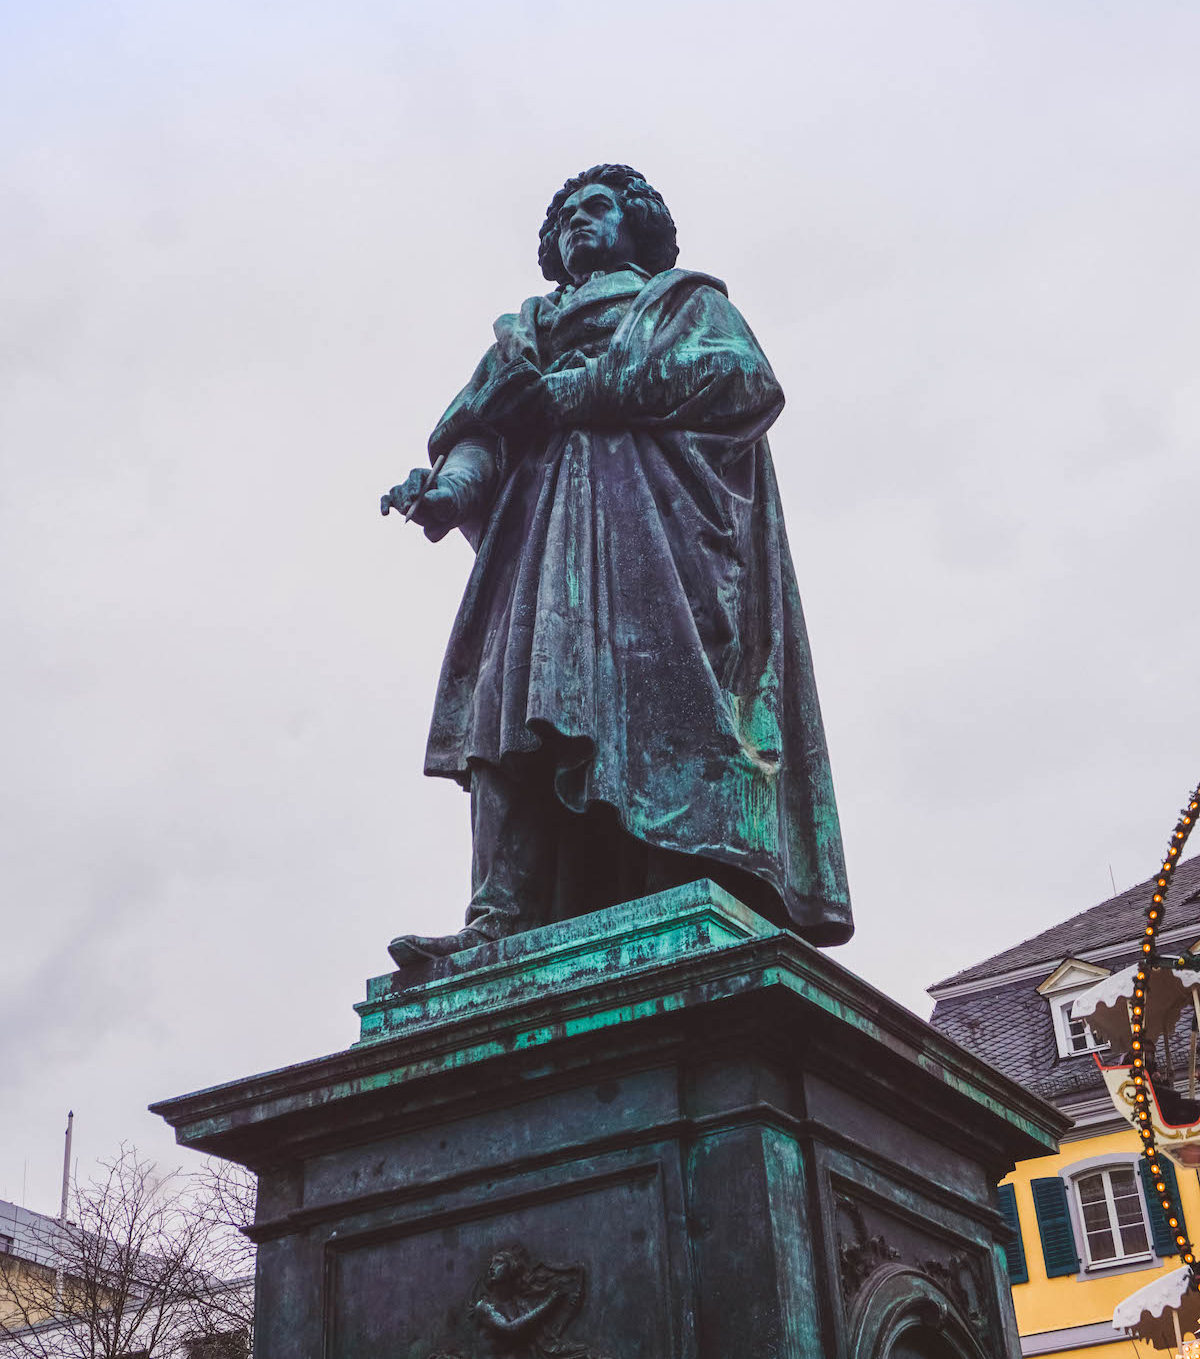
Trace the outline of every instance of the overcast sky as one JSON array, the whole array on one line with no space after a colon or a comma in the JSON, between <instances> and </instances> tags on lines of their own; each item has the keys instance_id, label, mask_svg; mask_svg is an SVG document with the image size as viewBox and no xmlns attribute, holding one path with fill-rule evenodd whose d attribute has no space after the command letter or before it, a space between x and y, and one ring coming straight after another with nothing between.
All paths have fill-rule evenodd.
<instances>
[{"instance_id":1,"label":"overcast sky","mask_svg":"<svg viewBox=\"0 0 1200 1359\"><path fill-rule=\"evenodd\" d=\"M471 556L457 535L436 546L377 511L379 493L422 461L426 435L489 341L492 318L540 290L535 238L548 198L567 176L601 159L634 163L663 192L678 224L682 265L723 276L789 395L772 439L814 651L842 817L858 937L834 956L923 1015L926 985L1111 894L1151 873L1199 765L1195 577L1200 428L1199 10L1187 3L1032 0L524 3L1 2L0 625L3 629L0 1001L0 1196L54 1210L65 1112L75 1107L80 1170L121 1140L178 1159L148 1101L337 1049L357 1036L352 1006L397 931L457 929L469 891L467 799L419 772L437 671Z\"/></svg>"}]
</instances>

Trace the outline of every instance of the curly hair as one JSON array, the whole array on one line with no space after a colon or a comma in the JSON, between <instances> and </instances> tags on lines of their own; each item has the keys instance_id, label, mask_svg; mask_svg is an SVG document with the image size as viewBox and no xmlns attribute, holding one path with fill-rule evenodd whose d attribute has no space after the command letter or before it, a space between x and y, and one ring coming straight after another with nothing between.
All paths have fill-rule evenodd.
<instances>
[{"instance_id":1,"label":"curly hair","mask_svg":"<svg viewBox=\"0 0 1200 1359\"><path fill-rule=\"evenodd\" d=\"M552 198L539 234L538 260L544 277L562 286L573 282L561 258L558 241L562 206L571 195L587 184L599 183L615 190L635 244L636 256L633 261L653 275L673 267L678 255L675 224L660 194L632 166L600 163L569 179Z\"/></svg>"}]
</instances>

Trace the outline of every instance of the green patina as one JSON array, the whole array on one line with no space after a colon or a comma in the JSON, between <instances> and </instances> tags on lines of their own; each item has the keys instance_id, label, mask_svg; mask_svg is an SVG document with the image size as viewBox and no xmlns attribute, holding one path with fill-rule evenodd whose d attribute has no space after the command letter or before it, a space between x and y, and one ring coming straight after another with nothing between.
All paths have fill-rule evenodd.
<instances>
[{"instance_id":1,"label":"green patina","mask_svg":"<svg viewBox=\"0 0 1200 1359\"><path fill-rule=\"evenodd\" d=\"M380 1079L385 1085L436 1069L466 1066L509 1051L527 1050L688 1007L688 992L665 989L631 1002L604 1004L599 995L609 982L691 957L714 957L756 938L783 937L783 933L711 883L696 883L637 902L526 933L513 947L515 956L468 972L397 991L403 974L388 974L368 982L369 1001L355 1007L363 1018L360 1045L377 1043L433 1025L472 1019L552 995L558 1012L552 1021L514 1028L504 1036L474 1042ZM894 1050L916 1066L1050 1146L1052 1139L983 1087L929 1053L912 1049L911 1043L801 965L814 955L803 951L792 964L776 963L750 974L736 969L715 978L705 998L781 986L853 1029Z\"/></svg>"},{"instance_id":2,"label":"green patina","mask_svg":"<svg viewBox=\"0 0 1200 1359\"><path fill-rule=\"evenodd\" d=\"M735 694L729 696L734 722L744 748L769 773L777 773L782 743L782 735L773 698L767 697L775 688L772 675L765 676L759 690L745 697Z\"/></svg>"},{"instance_id":3,"label":"green patina","mask_svg":"<svg viewBox=\"0 0 1200 1359\"><path fill-rule=\"evenodd\" d=\"M360 1042L376 1041L413 1028L479 1012L513 1000L591 985L619 971L627 972L778 931L711 884L692 884L645 899L650 909L631 914L629 906L619 906L571 921L529 931L511 946L515 956L417 986L404 987L404 973L393 973L367 981L367 1000L355 1006L362 1019Z\"/></svg>"},{"instance_id":4,"label":"green patina","mask_svg":"<svg viewBox=\"0 0 1200 1359\"><path fill-rule=\"evenodd\" d=\"M763 1160L767 1184L767 1199L770 1206L769 1227L775 1254L779 1260L782 1344L780 1354L791 1359L803 1359L819 1350L820 1324L818 1299L819 1289L809 1245L811 1238L804 1173L804 1158L795 1139L769 1127L762 1130Z\"/></svg>"},{"instance_id":5,"label":"green patina","mask_svg":"<svg viewBox=\"0 0 1200 1359\"><path fill-rule=\"evenodd\" d=\"M852 934L849 893L810 649L766 433L783 407L783 393L754 335L717 277L676 268L675 228L661 196L631 167L602 164L569 181L549 208L538 258L557 287L496 320L493 343L429 437L436 476L418 468L383 497L383 508L410 512L435 540L459 526L478 554L440 674L424 768L472 787L472 842L488 869L473 885L466 932L395 940L397 963L470 948L475 930L492 939L543 920L596 910L668 880L663 856L690 856L697 873L721 879L818 946L843 942ZM574 822L545 807L550 795L576 815Z\"/></svg>"},{"instance_id":6,"label":"green patina","mask_svg":"<svg viewBox=\"0 0 1200 1359\"><path fill-rule=\"evenodd\" d=\"M286 1113L344 1102L432 1077L668 1015L677 1015L735 997L780 989L891 1055L897 1071L957 1092L1045 1148L1054 1147L1053 1134L996 1089L994 1075L809 947L760 917L711 883L702 882L530 932L506 942L508 956L399 990L403 972L371 980L368 1001L359 1004L364 1036L351 1052L326 1060L341 1070L311 1088L293 1085L288 1098L262 1090L235 1125L234 1115L204 1111L177 1124L180 1140L197 1146L250 1123L267 1123ZM363 1069L374 1053L382 1060ZM352 1056L358 1069L345 1069Z\"/></svg>"}]
</instances>

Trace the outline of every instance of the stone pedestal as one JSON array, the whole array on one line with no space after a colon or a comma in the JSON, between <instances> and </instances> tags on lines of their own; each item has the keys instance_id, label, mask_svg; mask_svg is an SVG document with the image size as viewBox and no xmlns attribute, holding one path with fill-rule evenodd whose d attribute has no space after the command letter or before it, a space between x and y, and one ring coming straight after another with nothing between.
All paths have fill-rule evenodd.
<instances>
[{"instance_id":1,"label":"stone pedestal","mask_svg":"<svg viewBox=\"0 0 1200 1359\"><path fill-rule=\"evenodd\" d=\"M369 982L360 1042L348 1051L154 1105L184 1144L248 1165L260 1175L256 1359L424 1359L494 1355L527 1359L852 1359L1019 1355L992 1187L1017 1160L1053 1151L1064 1124L1058 1115L823 955L704 881Z\"/></svg>"}]
</instances>

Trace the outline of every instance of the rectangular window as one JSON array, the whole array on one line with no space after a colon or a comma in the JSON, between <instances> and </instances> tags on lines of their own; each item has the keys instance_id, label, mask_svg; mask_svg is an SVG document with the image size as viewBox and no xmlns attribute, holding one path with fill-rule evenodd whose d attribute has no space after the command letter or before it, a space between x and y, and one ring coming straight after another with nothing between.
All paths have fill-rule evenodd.
<instances>
[{"instance_id":1,"label":"rectangular window","mask_svg":"<svg viewBox=\"0 0 1200 1359\"><path fill-rule=\"evenodd\" d=\"M1064 1057L1103 1050L1110 1046L1096 1037L1086 1020L1071 1018L1071 1007L1077 992L1054 1004L1055 1024L1060 1056Z\"/></svg>"},{"instance_id":2,"label":"rectangular window","mask_svg":"<svg viewBox=\"0 0 1200 1359\"><path fill-rule=\"evenodd\" d=\"M1093 1050L1102 1045L1097 1042L1090 1027L1085 1020L1072 1018L1067 1021L1070 1046L1073 1052L1081 1052Z\"/></svg>"},{"instance_id":3,"label":"rectangular window","mask_svg":"<svg viewBox=\"0 0 1200 1359\"><path fill-rule=\"evenodd\" d=\"M1093 1264L1113 1262L1149 1254L1149 1242L1146 1224L1133 1166L1114 1166L1078 1177L1074 1182L1085 1238L1088 1261Z\"/></svg>"},{"instance_id":4,"label":"rectangular window","mask_svg":"<svg viewBox=\"0 0 1200 1359\"><path fill-rule=\"evenodd\" d=\"M11 1253L14 1242L14 1238L10 1235L0 1234L0 1255Z\"/></svg>"}]
</instances>

